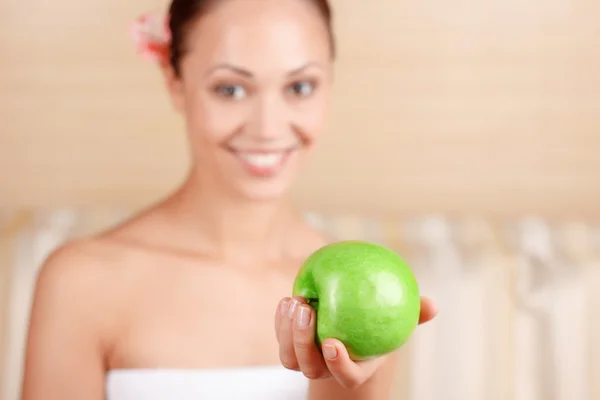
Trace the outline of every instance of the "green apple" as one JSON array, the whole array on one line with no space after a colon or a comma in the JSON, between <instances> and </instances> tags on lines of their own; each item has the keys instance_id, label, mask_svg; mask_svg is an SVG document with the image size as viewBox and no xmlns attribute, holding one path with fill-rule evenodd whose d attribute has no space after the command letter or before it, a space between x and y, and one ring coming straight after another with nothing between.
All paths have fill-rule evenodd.
<instances>
[{"instance_id":1,"label":"green apple","mask_svg":"<svg viewBox=\"0 0 600 400\"><path fill-rule=\"evenodd\" d=\"M336 338L344 344L353 360L362 360L388 354L401 347L411 336L418 323L420 312L420 294L416 280L411 270L399 255L391 250L376 244L359 241L343 241L327 245L314 252L304 263L298 273L293 286L293 296L303 297L317 312L316 329L316 341L319 346L326 338Z\"/></svg>"}]
</instances>

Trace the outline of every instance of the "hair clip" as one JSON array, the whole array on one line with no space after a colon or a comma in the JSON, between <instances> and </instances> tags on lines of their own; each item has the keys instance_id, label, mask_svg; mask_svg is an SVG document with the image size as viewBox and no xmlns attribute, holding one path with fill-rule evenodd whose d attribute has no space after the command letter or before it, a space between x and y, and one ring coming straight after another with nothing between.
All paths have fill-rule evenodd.
<instances>
[{"instance_id":1,"label":"hair clip","mask_svg":"<svg viewBox=\"0 0 600 400\"><path fill-rule=\"evenodd\" d=\"M169 18L162 13L154 12L144 14L136 19L130 27L130 34L138 52L145 58L149 60L164 63L168 61L170 43L171 39L171 33L169 27Z\"/></svg>"}]
</instances>

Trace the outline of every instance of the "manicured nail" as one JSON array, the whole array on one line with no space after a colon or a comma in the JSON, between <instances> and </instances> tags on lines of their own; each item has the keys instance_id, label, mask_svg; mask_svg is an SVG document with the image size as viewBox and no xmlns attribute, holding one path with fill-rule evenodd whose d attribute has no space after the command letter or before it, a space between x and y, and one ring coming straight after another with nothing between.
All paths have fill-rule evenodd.
<instances>
[{"instance_id":1,"label":"manicured nail","mask_svg":"<svg viewBox=\"0 0 600 400\"><path fill-rule=\"evenodd\" d=\"M280 303L279 310L280 316L284 316L287 314L289 306L290 301L288 300L284 300Z\"/></svg>"},{"instance_id":2,"label":"manicured nail","mask_svg":"<svg viewBox=\"0 0 600 400\"><path fill-rule=\"evenodd\" d=\"M288 315L289 319L293 319L296 307L301 303L293 298L289 304Z\"/></svg>"},{"instance_id":3,"label":"manicured nail","mask_svg":"<svg viewBox=\"0 0 600 400\"><path fill-rule=\"evenodd\" d=\"M301 305L298 310L297 325L298 328L305 328L309 326L310 322L311 315L310 308L304 305Z\"/></svg>"},{"instance_id":4,"label":"manicured nail","mask_svg":"<svg viewBox=\"0 0 600 400\"><path fill-rule=\"evenodd\" d=\"M323 354L326 359L330 360L334 360L337 356L337 350L334 346L330 345L324 345L323 348Z\"/></svg>"}]
</instances>

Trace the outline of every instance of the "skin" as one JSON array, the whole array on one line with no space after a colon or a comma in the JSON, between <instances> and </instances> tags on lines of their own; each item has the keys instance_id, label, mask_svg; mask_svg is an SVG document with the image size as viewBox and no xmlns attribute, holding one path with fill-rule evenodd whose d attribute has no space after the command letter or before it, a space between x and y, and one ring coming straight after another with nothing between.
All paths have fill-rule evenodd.
<instances>
[{"instance_id":1,"label":"skin","mask_svg":"<svg viewBox=\"0 0 600 400\"><path fill-rule=\"evenodd\" d=\"M104 400L105 372L116 368L207 368L281 364L311 378L309 399L383 399L389 394L396 354L360 363L351 362L344 347L334 339L323 342L324 355L334 354L333 358L323 358L314 343L314 311L300 298L288 298L297 270L309 254L330 241L307 225L290 203L287 190L324 129L332 78L332 66L326 28L316 10L303 0L229 0L216 7L192 28L179 77L166 65L163 72L174 107L186 121L193 163L185 183L168 197L115 228L91 237L75 240L56 250L44 264L37 279L28 336L22 400ZM258 177L248 171L231 149L239 151L281 149L291 146L295 149L284 166L273 174ZM420 322L428 322L436 313L434 304L423 298Z\"/></svg>"}]
</instances>

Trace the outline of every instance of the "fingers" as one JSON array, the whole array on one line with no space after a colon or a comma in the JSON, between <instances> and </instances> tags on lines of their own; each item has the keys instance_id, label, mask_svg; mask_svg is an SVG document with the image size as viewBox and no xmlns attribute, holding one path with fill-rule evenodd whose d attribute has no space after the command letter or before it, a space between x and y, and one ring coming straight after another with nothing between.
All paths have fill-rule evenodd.
<instances>
[{"instance_id":1,"label":"fingers","mask_svg":"<svg viewBox=\"0 0 600 400\"><path fill-rule=\"evenodd\" d=\"M285 368L293 370L299 370L299 366L295 352L293 338L293 317L296 311L297 306L302 303L297 299L291 299L281 307L281 319L279 329L279 355L281 363Z\"/></svg>"},{"instance_id":2,"label":"fingers","mask_svg":"<svg viewBox=\"0 0 600 400\"><path fill-rule=\"evenodd\" d=\"M310 379L318 379L331 376L327 372L327 367L315 343L315 330L316 316L314 310L309 306L305 304L298 304L295 310L293 325L293 338L294 350L299 367L305 376Z\"/></svg>"},{"instance_id":3,"label":"fingers","mask_svg":"<svg viewBox=\"0 0 600 400\"><path fill-rule=\"evenodd\" d=\"M326 339L322 345L322 355L315 343L316 312L307 305L305 299L299 298L285 298L280 302L275 317L275 328L279 345L279 354L281 363L285 368L302 372L308 379L319 379L333 376L343 387L353 389L366 382L384 362L386 357L379 357L372 360L355 362L351 359L345 347L338 339ZM437 313L437 307L431 299L422 296L419 324L427 322L434 318Z\"/></svg>"},{"instance_id":4,"label":"fingers","mask_svg":"<svg viewBox=\"0 0 600 400\"><path fill-rule=\"evenodd\" d=\"M438 310L436 304L430 299L426 297L421 297L421 311L419 320L419 324L425 323L433 319L437 314Z\"/></svg>"},{"instance_id":5,"label":"fingers","mask_svg":"<svg viewBox=\"0 0 600 400\"><path fill-rule=\"evenodd\" d=\"M287 311L291 300L289 297L284 297L280 302L276 310L274 318L276 336L279 343L280 338L280 334L281 324L284 316L287 315Z\"/></svg>"}]
</instances>

